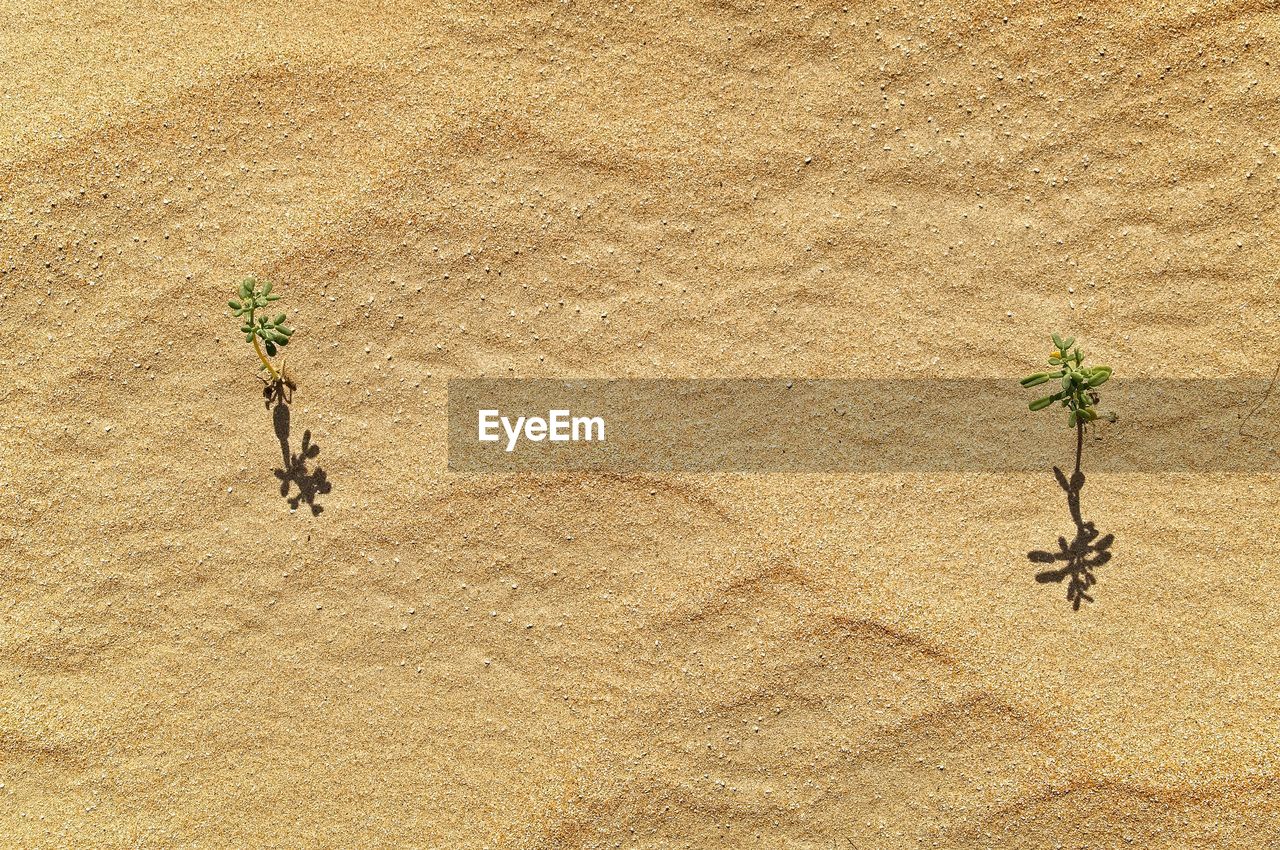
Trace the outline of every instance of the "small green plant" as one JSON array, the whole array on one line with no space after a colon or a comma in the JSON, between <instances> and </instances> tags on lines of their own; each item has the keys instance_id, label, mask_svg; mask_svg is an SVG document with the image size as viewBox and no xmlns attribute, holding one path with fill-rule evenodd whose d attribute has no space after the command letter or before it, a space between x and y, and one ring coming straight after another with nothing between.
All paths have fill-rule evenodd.
<instances>
[{"instance_id":1,"label":"small green plant","mask_svg":"<svg viewBox=\"0 0 1280 850\"><path fill-rule=\"evenodd\" d=\"M1021 386L1030 388L1055 380L1060 381L1060 389L1052 394L1032 401L1029 405L1030 410L1034 411L1046 408L1057 402L1067 410L1067 427L1080 429L1099 418L1097 407L1099 396L1095 389L1108 381L1112 374L1111 366L1100 365L1089 367L1083 366L1084 352L1075 345L1075 337L1064 339L1054 333L1051 338L1055 347L1048 361L1057 371L1036 373L1021 380Z\"/></svg>"},{"instance_id":2,"label":"small green plant","mask_svg":"<svg viewBox=\"0 0 1280 850\"><path fill-rule=\"evenodd\" d=\"M1033 411L1047 408L1056 402L1066 409L1068 426L1076 430L1075 467L1069 478L1057 465L1053 469L1058 484L1066 493L1069 511L1076 530L1075 536L1069 544L1065 536L1058 537L1058 551L1031 551L1027 556L1033 562L1047 564L1062 562L1062 567L1040 571L1035 578L1039 583L1067 581L1067 596L1074 610L1079 610L1082 601L1092 602L1093 598L1087 592L1096 582L1094 570L1110 561L1115 535L1101 535L1094 522L1084 520L1081 509L1081 492L1086 480L1081 468L1085 426L1101 417L1097 409L1100 399L1096 389L1112 377L1112 367L1101 365L1089 367L1084 366L1085 353L1075 346L1075 337L1064 339L1053 333L1054 350L1048 361L1055 371L1039 372L1021 380L1022 387L1032 387L1058 380L1060 388L1052 394L1035 400L1028 405ZM1113 422L1117 419L1114 413L1106 417Z\"/></svg>"},{"instance_id":3,"label":"small green plant","mask_svg":"<svg viewBox=\"0 0 1280 850\"><path fill-rule=\"evenodd\" d=\"M284 376L284 359L278 369L269 358L276 356L280 348L287 346L295 330L285 327L286 315L280 312L274 319L265 314L259 316L257 311L265 311L268 304L280 299L279 295L272 294L272 284L248 277L239 285L236 298L227 302L234 316L242 319L240 330L244 335L245 341L251 343L261 362L260 370L264 370L270 375L270 379L263 378L269 387L283 385L291 382Z\"/></svg>"}]
</instances>

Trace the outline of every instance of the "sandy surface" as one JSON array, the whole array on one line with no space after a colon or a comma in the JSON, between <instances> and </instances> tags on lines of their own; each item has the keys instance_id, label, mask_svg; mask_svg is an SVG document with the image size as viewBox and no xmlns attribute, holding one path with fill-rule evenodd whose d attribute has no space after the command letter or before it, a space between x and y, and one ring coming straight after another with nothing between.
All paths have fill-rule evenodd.
<instances>
[{"instance_id":1,"label":"sandy surface","mask_svg":"<svg viewBox=\"0 0 1280 850\"><path fill-rule=\"evenodd\" d=\"M1261 475L1092 475L1084 513L1117 538L1090 603L1076 613L1025 557L1071 529L1052 475L462 476L445 472L445 381L454 376L1021 376L1044 355L1049 330L1072 331L1124 375L1268 376L1276 364L1280 26L1271 3L1158 4L1123 14L1051 4L760 4L228 5L0 1L0 847L813 848L1267 847L1280 832L1277 481ZM248 273L275 281L298 331L288 361L301 382L288 416L291 453L309 431L329 488L293 513L279 491L280 443L225 300Z\"/></svg>"}]
</instances>

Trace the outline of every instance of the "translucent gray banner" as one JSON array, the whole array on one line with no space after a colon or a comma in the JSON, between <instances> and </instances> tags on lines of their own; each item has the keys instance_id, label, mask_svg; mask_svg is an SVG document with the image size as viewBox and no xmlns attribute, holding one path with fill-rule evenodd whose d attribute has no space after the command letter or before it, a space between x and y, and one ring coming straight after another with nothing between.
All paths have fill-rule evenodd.
<instances>
[{"instance_id":1,"label":"translucent gray banner","mask_svg":"<svg viewBox=\"0 0 1280 850\"><path fill-rule=\"evenodd\" d=\"M928 471L1024 472L1072 462L1077 441L1061 407L1031 413L1026 406L1042 389L1023 390L1016 379L860 379L838 380L730 379L667 380L454 379L448 385L448 469L469 473L591 471L802 473ZM1085 439L1085 465L1091 471L1140 472L1188 471L1253 473L1280 471L1280 398L1267 398L1270 377L1183 380L1115 378L1103 387L1101 412L1113 411L1117 418L1092 425Z\"/></svg>"}]
</instances>

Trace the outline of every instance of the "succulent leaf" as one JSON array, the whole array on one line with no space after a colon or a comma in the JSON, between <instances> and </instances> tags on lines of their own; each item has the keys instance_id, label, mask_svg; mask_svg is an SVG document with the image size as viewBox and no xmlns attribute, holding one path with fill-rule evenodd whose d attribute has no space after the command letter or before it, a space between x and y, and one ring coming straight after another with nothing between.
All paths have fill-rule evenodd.
<instances>
[{"instance_id":1,"label":"succulent leaf","mask_svg":"<svg viewBox=\"0 0 1280 850\"><path fill-rule=\"evenodd\" d=\"M1101 415L1096 408L1098 395L1093 389L1105 383L1112 375L1112 367L1103 365L1084 366L1085 351L1075 347L1076 337L1064 338L1056 334L1051 334L1055 349L1048 359L1051 365L1057 367L1056 371L1037 372L1020 380L1021 386L1029 388L1054 380L1059 380L1061 389L1049 396L1035 400L1028 405L1031 410L1041 410L1059 401L1066 410L1068 426L1075 428L1097 420Z\"/></svg>"}]
</instances>

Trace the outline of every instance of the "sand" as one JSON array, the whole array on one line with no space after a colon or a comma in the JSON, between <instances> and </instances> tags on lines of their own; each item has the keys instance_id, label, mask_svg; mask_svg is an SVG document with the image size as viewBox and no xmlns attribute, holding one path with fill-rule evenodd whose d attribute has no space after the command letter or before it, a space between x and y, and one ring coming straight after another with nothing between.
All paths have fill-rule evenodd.
<instances>
[{"instance_id":1,"label":"sand","mask_svg":"<svg viewBox=\"0 0 1280 850\"><path fill-rule=\"evenodd\" d=\"M451 377L1021 377L1040 363L1050 330L1075 333L1124 376L1269 376L1276 365L1276 192L1280 185L1280 26L1270 3L1101 5L997 4L251 4L2 2L0 19L0 847L842 848L1265 847L1280 831L1276 477L1246 474L1092 474L1083 492L1084 514L1116 539L1088 603L1073 611L1060 584L1038 584L1026 556L1072 528L1053 474L459 475L445 470L445 385ZM321 512L280 497L281 419L263 406L252 358L224 304L245 274L275 281L297 332L288 361L300 384L289 409L287 452L319 447L297 472Z\"/></svg>"}]
</instances>

